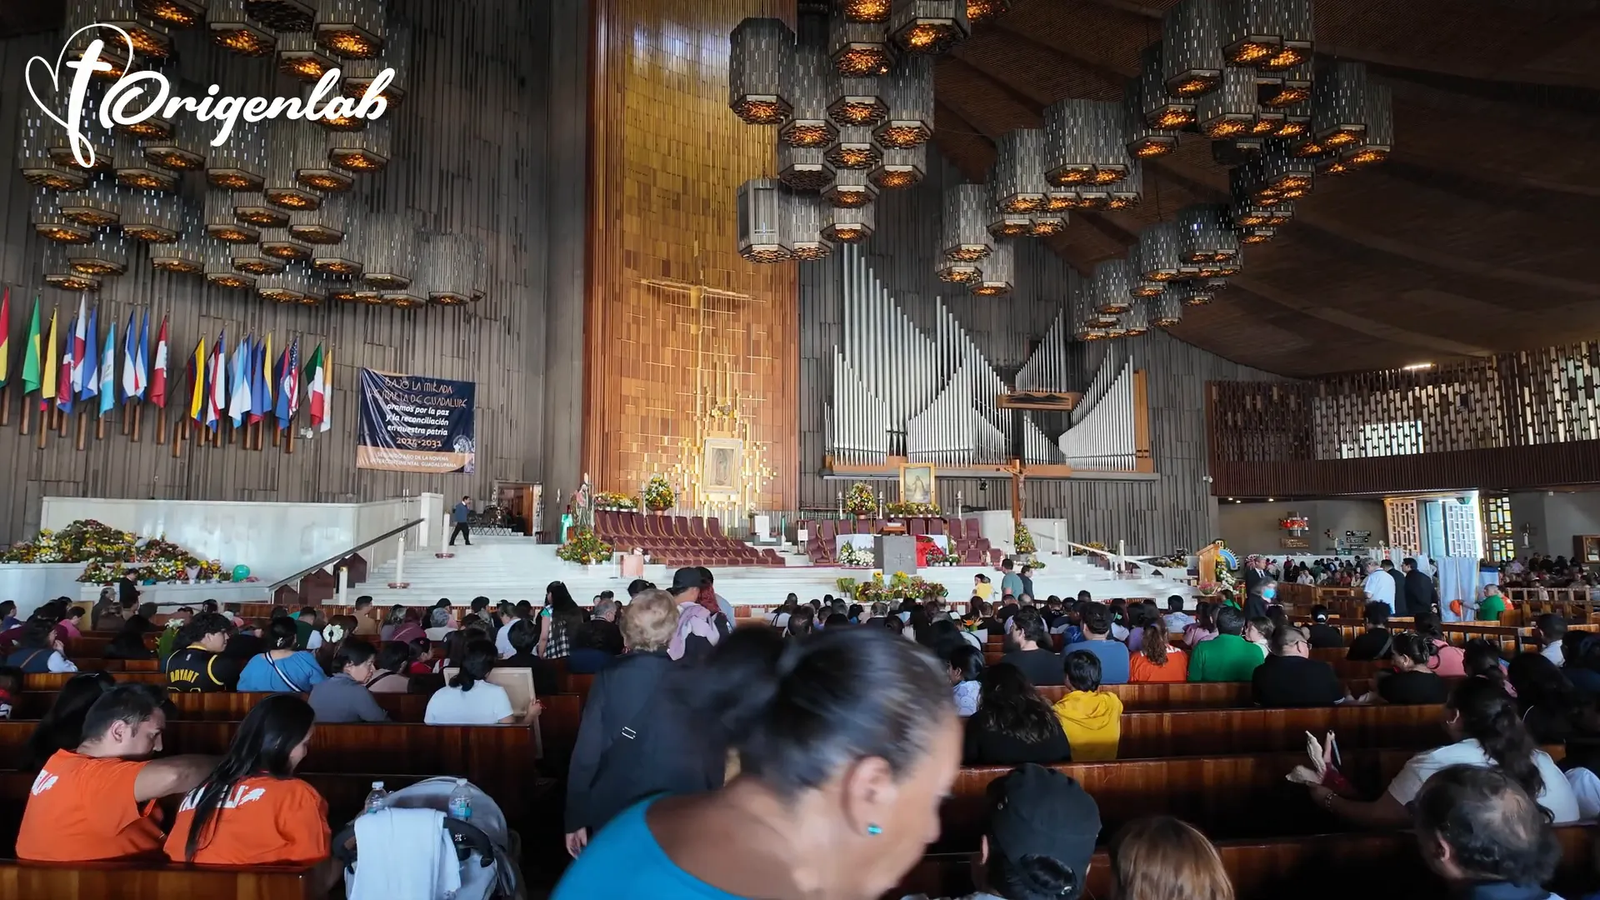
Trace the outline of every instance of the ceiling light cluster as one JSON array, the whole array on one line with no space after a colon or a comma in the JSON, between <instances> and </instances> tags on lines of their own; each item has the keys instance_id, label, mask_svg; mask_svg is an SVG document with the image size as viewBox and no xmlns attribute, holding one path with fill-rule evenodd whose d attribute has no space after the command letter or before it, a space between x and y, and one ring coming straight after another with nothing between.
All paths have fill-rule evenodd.
<instances>
[{"instance_id":1,"label":"ceiling light cluster","mask_svg":"<svg viewBox=\"0 0 1600 900\"><path fill-rule=\"evenodd\" d=\"M777 18L746 18L730 33L729 108L747 124L777 126L777 179L755 179L740 188L740 253L753 262L822 258L836 243L866 240L874 228L873 204L880 191L904 189L920 183L934 126L933 58L968 38L973 24L991 20L1009 11L1010 0L835 0L803 7L794 30ZM1058 216L1022 222L1023 233L1055 233L1065 223ZM1031 190L1013 201L1045 209L1043 190Z\"/></svg>"}]
</instances>

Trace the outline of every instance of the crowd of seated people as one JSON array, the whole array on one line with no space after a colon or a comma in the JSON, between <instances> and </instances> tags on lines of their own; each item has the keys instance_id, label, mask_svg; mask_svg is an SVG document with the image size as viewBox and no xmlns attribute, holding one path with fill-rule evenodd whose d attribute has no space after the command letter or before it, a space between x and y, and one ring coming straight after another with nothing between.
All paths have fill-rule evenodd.
<instances>
[{"instance_id":1,"label":"crowd of seated people","mask_svg":"<svg viewBox=\"0 0 1600 900\"><path fill-rule=\"evenodd\" d=\"M475 600L461 618L454 608L376 610L366 601L349 617L276 609L262 627L205 606L181 618L158 662L168 687L116 683L114 673L86 672L68 680L29 741L26 767L39 770L16 843L19 859L68 862L140 856L223 867L313 864L329 856L328 802L296 774L318 725L388 720L374 693L428 693L424 723L438 727L525 723L541 713L538 700L518 709L492 675L496 665L527 668L555 694L555 673L592 672L566 777L565 849L573 858L552 897L830 897L877 900L893 892L939 834L941 804L963 765L1017 768L990 781L982 840L972 864L973 889L1012 900L1083 895L1097 844L1108 850L1112 896L1130 898L1233 898L1228 867L1204 832L1172 816L1150 815L1103 834L1095 795L1054 766L1118 760L1125 706L1113 687L1168 682L1245 682L1261 707L1325 707L1358 702L1441 705L1446 745L1416 754L1373 800L1312 785L1304 802L1361 829L1417 828L1425 864L1474 898L1535 897L1553 872L1551 828L1600 814L1600 778L1564 773L1542 748L1600 732L1587 673L1600 677L1600 636L1541 621L1538 650L1504 660L1498 646L1482 641L1455 648L1426 614L1402 631L1375 613L1355 642L1374 664L1371 691L1358 700L1327 661L1312 656L1326 609L1302 626L1271 602L1256 618L1232 604L1163 612L1152 602L1002 596L996 605L973 599L964 618L940 601L853 605L841 597L802 603L793 595L764 624L737 628L707 571L679 569L668 591L636 582L625 604L608 595L580 608L560 582L548 586L543 607ZM160 755L171 693L231 690L273 694L250 707L222 759ZM829 852L797 855L771 835L826 836ZM101 615L118 637L139 620L142 647L154 623L130 609L128 618ZM68 664L72 640L60 614L44 630ZM0 668L0 708L22 682ZM1589 773L1578 743L1568 744L1574 773ZM27 619L18 651L38 644ZM173 797L164 820L149 803ZM1006 648L986 665L991 636Z\"/></svg>"}]
</instances>

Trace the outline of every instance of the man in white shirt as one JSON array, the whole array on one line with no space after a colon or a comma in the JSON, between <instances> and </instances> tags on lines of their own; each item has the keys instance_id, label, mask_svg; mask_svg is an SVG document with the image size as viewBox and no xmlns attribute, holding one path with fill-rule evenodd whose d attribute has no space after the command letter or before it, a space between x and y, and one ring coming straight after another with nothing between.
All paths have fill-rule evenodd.
<instances>
[{"instance_id":1,"label":"man in white shirt","mask_svg":"<svg viewBox=\"0 0 1600 900\"><path fill-rule=\"evenodd\" d=\"M1389 574L1381 570L1380 565L1374 561L1369 561L1366 565L1366 576L1362 586L1367 602L1381 602L1387 605L1393 613L1395 606L1395 581Z\"/></svg>"},{"instance_id":2,"label":"man in white shirt","mask_svg":"<svg viewBox=\"0 0 1600 900\"><path fill-rule=\"evenodd\" d=\"M1564 665L1564 652L1562 642L1567 630L1567 624L1562 616L1547 613L1539 616L1535 619L1536 636L1542 646L1540 654L1559 667Z\"/></svg>"},{"instance_id":3,"label":"man in white shirt","mask_svg":"<svg viewBox=\"0 0 1600 900\"><path fill-rule=\"evenodd\" d=\"M1180 595L1171 595L1168 600L1168 614L1163 617L1166 629L1169 634L1175 634L1182 633L1186 627L1194 621L1192 617L1183 612L1184 600Z\"/></svg>"}]
</instances>

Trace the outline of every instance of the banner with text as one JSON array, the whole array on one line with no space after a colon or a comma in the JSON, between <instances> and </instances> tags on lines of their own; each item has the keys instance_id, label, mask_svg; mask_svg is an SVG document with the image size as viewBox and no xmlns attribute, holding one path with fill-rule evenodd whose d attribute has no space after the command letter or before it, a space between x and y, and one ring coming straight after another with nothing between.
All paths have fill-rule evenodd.
<instances>
[{"instance_id":1,"label":"banner with text","mask_svg":"<svg viewBox=\"0 0 1600 900\"><path fill-rule=\"evenodd\" d=\"M357 468L412 472L474 472L475 462L474 413L476 384L469 382L381 372L360 369L360 401L361 417L357 455Z\"/></svg>"}]
</instances>

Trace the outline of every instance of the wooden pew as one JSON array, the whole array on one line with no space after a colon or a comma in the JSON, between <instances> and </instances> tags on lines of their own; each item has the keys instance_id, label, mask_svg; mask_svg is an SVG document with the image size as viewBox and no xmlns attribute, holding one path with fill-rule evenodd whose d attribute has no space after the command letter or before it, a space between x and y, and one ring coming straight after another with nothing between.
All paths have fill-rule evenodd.
<instances>
[{"instance_id":1,"label":"wooden pew","mask_svg":"<svg viewBox=\"0 0 1600 900\"><path fill-rule=\"evenodd\" d=\"M384 723L380 724L319 724L313 732L310 750L300 770L312 773L364 772L377 776L404 775L420 776L449 775L466 777L495 797L511 817L517 802L529 795L536 779L534 728L524 725L463 726L440 727L417 724ZM220 754L225 752L238 726L237 722L170 721L163 735L164 751L169 754L187 753ZM17 760L36 721L18 720L0 722L0 760Z\"/></svg>"},{"instance_id":2,"label":"wooden pew","mask_svg":"<svg viewBox=\"0 0 1600 900\"><path fill-rule=\"evenodd\" d=\"M1101 839L1108 840L1115 830L1134 819L1158 813L1181 817L1214 838L1259 838L1337 831L1348 826L1308 801L1307 789L1284 778L1296 766L1308 763L1304 749L1296 751L1147 760L1057 764L1050 767L1073 778L1096 799L1104 826ZM941 809L941 834L936 849L965 852L977 849L989 809L986 792L990 782L1012 770L1009 766L963 767ZM1341 769L1366 797L1376 797L1418 750L1357 749L1342 753ZM1559 760L1566 754L1563 747L1558 745L1541 748Z\"/></svg>"},{"instance_id":3,"label":"wooden pew","mask_svg":"<svg viewBox=\"0 0 1600 900\"><path fill-rule=\"evenodd\" d=\"M24 675L24 691L58 691L73 677L73 673L42 673ZM165 674L159 671L153 672L117 672L113 673L118 683L144 683L165 685L167 680Z\"/></svg>"},{"instance_id":4,"label":"wooden pew","mask_svg":"<svg viewBox=\"0 0 1600 900\"><path fill-rule=\"evenodd\" d=\"M1291 896L1299 900L1345 900L1370 889L1385 897L1404 897L1410 900L1445 900L1450 894L1443 882L1433 876L1418 854L1416 837L1404 832L1348 833L1290 837L1272 840L1221 841L1216 845L1238 900L1278 900ZM897 900L906 894L925 893L931 897L957 897L972 892L970 856L964 854L935 854L924 858L884 900ZM1591 863L1591 828L1575 825L1554 829L1563 854L1551 889L1565 897L1588 895L1598 883ZM1109 855L1102 850L1093 856L1082 897L1112 897L1113 875Z\"/></svg>"},{"instance_id":5,"label":"wooden pew","mask_svg":"<svg viewBox=\"0 0 1600 900\"><path fill-rule=\"evenodd\" d=\"M0 863L0 897L60 900L150 900L177 897L211 898L234 897L255 900L326 900L338 870L323 863L308 867L255 867L248 869L213 867L191 867L152 863L90 863L56 864L22 863L3 859Z\"/></svg>"},{"instance_id":6,"label":"wooden pew","mask_svg":"<svg viewBox=\"0 0 1600 900\"><path fill-rule=\"evenodd\" d=\"M219 692L204 693L168 694L177 710L176 720L193 721L241 721L257 703L275 694L264 692L252 693ZM429 699L428 695L379 693L373 695L379 706L386 710L394 721L405 723L421 723ZM41 717L55 701L56 692L42 691L24 691L18 699L13 714L17 719L36 719Z\"/></svg>"}]
</instances>

